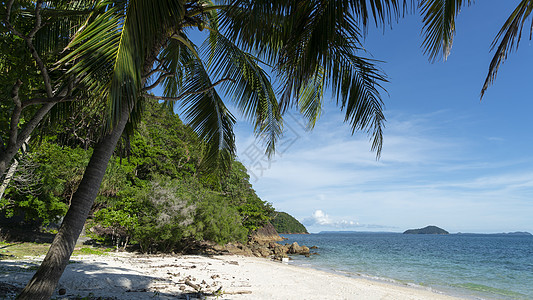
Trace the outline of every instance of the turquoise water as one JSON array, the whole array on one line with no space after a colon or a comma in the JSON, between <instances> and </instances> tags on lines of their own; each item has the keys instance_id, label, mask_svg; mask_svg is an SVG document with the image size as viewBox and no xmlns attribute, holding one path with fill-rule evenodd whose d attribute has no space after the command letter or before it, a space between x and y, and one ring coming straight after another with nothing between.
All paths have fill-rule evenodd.
<instances>
[{"instance_id":1,"label":"turquoise water","mask_svg":"<svg viewBox=\"0 0 533 300\"><path fill-rule=\"evenodd\" d=\"M441 235L405 235L397 233L321 233L306 235L283 235L288 238L287 243L297 242L301 245L320 247L314 251L320 253L307 258L300 256L294 256L292 263L340 273L349 276L362 276L404 284L413 284L454 295L485 299L533 299L533 236L487 235L465 234Z\"/></svg>"}]
</instances>

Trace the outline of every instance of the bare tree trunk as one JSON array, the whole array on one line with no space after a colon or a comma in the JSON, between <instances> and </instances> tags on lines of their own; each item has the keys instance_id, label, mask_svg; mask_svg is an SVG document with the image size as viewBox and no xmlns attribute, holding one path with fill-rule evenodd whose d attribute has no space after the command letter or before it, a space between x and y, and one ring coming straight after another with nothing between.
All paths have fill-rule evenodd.
<instances>
[{"instance_id":1,"label":"bare tree trunk","mask_svg":"<svg viewBox=\"0 0 533 300\"><path fill-rule=\"evenodd\" d=\"M44 105L34 114L30 120L21 131L14 135L14 139L10 138L7 147L4 149L0 149L0 178L2 178L8 168L9 165L23 145L28 141L32 132L46 115L50 110L57 102L52 102Z\"/></svg>"},{"instance_id":2,"label":"bare tree trunk","mask_svg":"<svg viewBox=\"0 0 533 300\"><path fill-rule=\"evenodd\" d=\"M14 175L19 164L19 161L15 159L13 163L11 165L0 187L0 200L1 200L6 189Z\"/></svg>"},{"instance_id":3,"label":"bare tree trunk","mask_svg":"<svg viewBox=\"0 0 533 300\"><path fill-rule=\"evenodd\" d=\"M73 251L77 240L82 230L90 210L93 204L106 170L109 161L126 125L131 110L128 105L124 105L121 111L120 120L109 134L108 134L95 146L93 154L87 167L82 180L73 198L70 206L57 234L54 239L48 252L45 258L37 271L30 281L17 298L27 300L43 300L50 299L68 262Z\"/></svg>"},{"instance_id":4,"label":"bare tree trunk","mask_svg":"<svg viewBox=\"0 0 533 300\"><path fill-rule=\"evenodd\" d=\"M2 182L2 184L0 187L0 200L1 200L5 191L13 177L16 171L19 164L19 160L15 159L7 172L5 177ZM27 137L22 147L23 152L27 151L26 150L27 143L29 142L30 138L31 137Z\"/></svg>"}]
</instances>

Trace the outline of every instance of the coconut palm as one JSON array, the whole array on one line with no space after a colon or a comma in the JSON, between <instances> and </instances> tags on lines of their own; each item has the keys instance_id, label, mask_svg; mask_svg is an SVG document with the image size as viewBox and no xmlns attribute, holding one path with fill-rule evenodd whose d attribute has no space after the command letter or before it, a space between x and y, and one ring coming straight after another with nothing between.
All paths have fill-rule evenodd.
<instances>
[{"instance_id":1,"label":"coconut palm","mask_svg":"<svg viewBox=\"0 0 533 300\"><path fill-rule=\"evenodd\" d=\"M142 100L149 89L159 81L166 81L165 97L180 100L190 124L209 145L207 160L227 162L225 158L234 153L234 139L232 129L234 119L227 109L216 91L194 47L185 34L188 27L206 23L215 28L216 24L207 2L199 1L161 1L157 3L146 1L102 1L82 29L74 38L70 46L73 50L62 60L67 64L71 64L70 74L76 74L80 82L93 93L94 99L109 102L109 114L107 131L97 144L79 187L72 200L68 211L44 261L19 298L24 299L49 299L68 261L95 198L109 160L124 130L134 125L142 109ZM257 102L245 107L245 111L256 120L258 132L271 131L270 135L275 138L280 128L280 121L277 103L266 75L257 65L256 61L243 52L235 51L230 64L225 64L221 71L232 73L233 78L227 78L249 88L243 95L251 96L250 100ZM151 81L153 74L157 75L155 82ZM250 71L245 73L238 70Z\"/></svg>"},{"instance_id":2,"label":"coconut palm","mask_svg":"<svg viewBox=\"0 0 533 300\"><path fill-rule=\"evenodd\" d=\"M66 76L75 76L96 101L106 101L109 107L105 134L96 145L91 159L65 218L41 266L21 294L18 299L46 299L50 297L68 261L97 193L108 162L120 137L133 129L143 108L143 99L149 97L169 102L169 107L179 104L184 113L183 117L208 145L206 156L209 162L224 166L229 156L234 155L234 139L232 127L235 121L218 92L219 88L234 101L238 110L254 123L257 136L265 141L267 153L272 154L282 129L281 109L295 104L308 119L311 127L320 113L324 87L332 89L353 130L367 130L372 136L374 149L380 154L383 122L382 103L379 93L380 83L386 79L375 66L375 62L360 56L362 49L360 38L370 16L383 25L400 12L398 1L374 0L366 7L366 1L239 1L233 3L220 2L218 6L207 0L177 1L130 0L114 1L102 0L98 2L92 14L71 42L62 63L70 68ZM190 31L196 28L209 31L203 56L189 37ZM274 76L282 83L279 92L274 91L268 75L260 66L270 65ZM163 97L146 94L160 83L165 88ZM276 97L280 95L280 107Z\"/></svg>"}]
</instances>

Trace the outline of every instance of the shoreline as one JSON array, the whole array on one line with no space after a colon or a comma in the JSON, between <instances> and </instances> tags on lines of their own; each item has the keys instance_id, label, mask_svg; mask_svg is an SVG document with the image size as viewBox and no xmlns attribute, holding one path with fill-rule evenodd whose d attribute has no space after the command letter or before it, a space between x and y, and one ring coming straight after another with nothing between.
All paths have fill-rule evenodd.
<instances>
[{"instance_id":1,"label":"shoreline","mask_svg":"<svg viewBox=\"0 0 533 300\"><path fill-rule=\"evenodd\" d=\"M482 300L486 298L480 298L480 297L463 293L457 290L448 289L444 286L433 287L431 286L426 286L407 281L403 282L392 278L374 276L362 273L355 273L347 271L325 268L327 267L318 267L311 264L306 264L302 261L294 262L290 265L300 268L309 269L331 274L337 276L349 278L357 280L368 281L381 284L390 285L402 288L406 288L429 292L439 295L450 297L453 299L471 299Z\"/></svg>"},{"instance_id":2,"label":"shoreline","mask_svg":"<svg viewBox=\"0 0 533 300\"><path fill-rule=\"evenodd\" d=\"M133 253L119 252L106 255L73 256L59 283L58 289L63 288L67 291L64 297L54 293L55 299L72 299L78 296L85 297L90 296L108 299L160 299L193 298L198 297L198 291L202 292L206 299L229 299L399 299L440 299L445 300L464 299L442 293L428 288L364 278L352 277L313 268L259 258L233 255L211 256L187 255L142 255ZM21 287L30 279L40 261L38 257L25 260L0 260L0 282Z\"/></svg>"}]
</instances>

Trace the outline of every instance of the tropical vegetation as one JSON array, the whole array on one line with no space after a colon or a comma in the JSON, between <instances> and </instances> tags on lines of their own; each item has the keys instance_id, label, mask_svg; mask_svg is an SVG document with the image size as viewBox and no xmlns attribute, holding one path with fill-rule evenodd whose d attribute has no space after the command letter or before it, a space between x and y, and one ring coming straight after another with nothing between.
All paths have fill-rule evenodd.
<instances>
[{"instance_id":1,"label":"tropical vegetation","mask_svg":"<svg viewBox=\"0 0 533 300\"><path fill-rule=\"evenodd\" d=\"M347 5L340 10L332 3L327 10L311 5L300 7L285 3L276 4L240 1L219 6L207 1L93 1L88 9L88 16L76 32L63 52L57 66L65 71L61 77L67 94L75 90L90 91L86 102L91 108L105 102L106 118L81 181L72 197L68 211L46 257L20 298L43 299L48 298L62 273L96 197L108 163L121 137L131 135L142 114L145 98L155 98L171 104L179 102L186 122L206 142L204 163L226 171L234 151L233 124L235 120L218 94L216 87L221 87L234 102L239 110L254 123L257 134L265 141L267 152L271 155L275 150L275 143L281 132L281 110L267 73L260 67L261 59L272 66L274 74L286 84L279 94L283 108L295 103L313 125L320 111L323 87L332 87L354 130L368 130L373 136L373 148L379 151L381 146L383 117L381 100L378 93L379 83L385 79L372 62L358 55L360 32L353 22L345 20L345 14L354 7ZM3 20L8 34L24 37L30 52L40 54L32 49L36 33L47 24L41 22L44 14L60 10L60 3L25 2L14 11L13 1L8 1ZM190 28L209 29L204 62L188 36ZM18 35L11 21L13 15L27 15L33 27L28 35ZM161 83L164 88L164 96L154 96L147 93ZM63 104L63 112L76 110L82 101ZM16 81L11 98L19 111L17 88L21 85ZM11 122L13 133L18 125L18 110ZM298 19L288 15L286 10L296 9ZM316 28L330 28L326 36ZM327 22L334 22L334 26L323 26ZM39 62L39 55L33 55L34 61ZM326 12L335 14L330 20ZM213 84L211 76L217 79Z\"/></svg>"},{"instance_id":2,"label":"tropical vegetation","mask_svg":"<svg viewBox=\"0 0 533 300\"><path fill-rule=\"evenodd\" d=\"M431 59L448 55L453 40L456 16L462 7L474 1L450 0L421 0L417 2L389 0L303 1L221 1L217 4L207 0L177 1L125 0L121 1L23 1L7 0L0 10L2 47L0 65L6 75L2 77L0 164L3 193L24 156L24 145L43 135L38 127L57 123L85 110L92 119L81 120L92 134L87 136L83 149L92 152L78 184L66 183L57 191L35 190L35 186L27 186L26 195L19 191L15 206L33 208L52 214L67 211L55 240L37 273L22 294L20 299L48 299L60 277L103 183L109 166L118 166L112 159L116 146L127 153L130 139L138 129L148 98L164 101L169 108L179 107L185 122L203 142L201 169L219 178L232 167L235 152L233 130L234 118L219 92L232 101L237 110L254 124L257 136L263 140L268 154L273 154L282 129L282 112L295 105L313 126L320 114L325 89L331 90L353 131L366 131L371 137L373 149L380 155L384 118L379 85L387 80L374 60L365 58L362 43L366 28L372 19L379 25L389 25L411 5L418 4L424 19L424 46ZM520 39L523 25L532 11L532 1L522 0L494 41L498 45L482 94L495 77L498 68ZM154 193L160 188L180 193L179 189L165 175L152 178L146 188ZM191 40L191 34L196 29L208 32L202 51ZM164 88L163 96L156 96L149 92L159 85ZM30 191L47 194L49 199L32 197ZM57 200L70 194L69 202L64 206ZM120 204L114 210L128 210L128 204ZM211 214L212 210L198 206L198 210ZM120 225L120 216L108 226ZM36 153L29 161L43 159ZM58 204L46 207L38 201ZM147 193L143 203L151 203ZM189 216L176 215L177 221ZM273 87L273 82L279 83L279 90ZM152 203L156 211L160 204ZM104 207L111 211L113 204Z\"/></svg>"},{"instance_id":3,"label":"tropical vegetation","mask_svg":"<svg viewBox=\"0 0 533 300\"><path fill-rule=\"evenodd\" d=\"M152 100L147 102L145 111L136 131L123 146L125 151L119 151L113 156L107 169L95 204L92 208L87 226L89 235L102 242L123 248L130 244L137 245L142 252L173 251L185 251L197 241L206 240L218 243L237 241L245 242L249 234L269 221L273 212L271 205L259 199L252 188L245 167L239 162L232 158L232 168L222 176L215 176L202 166L204 144L191 129L182 123L178 116L163 105ZM4 196L0 201L0 210L8 215L23 215L27 224L44 227L57 222L64 216L93 151L92 147L82 149L84 139L70 139L69 146L53 132L27 153Z\"/></svg>"}]
</instances>

